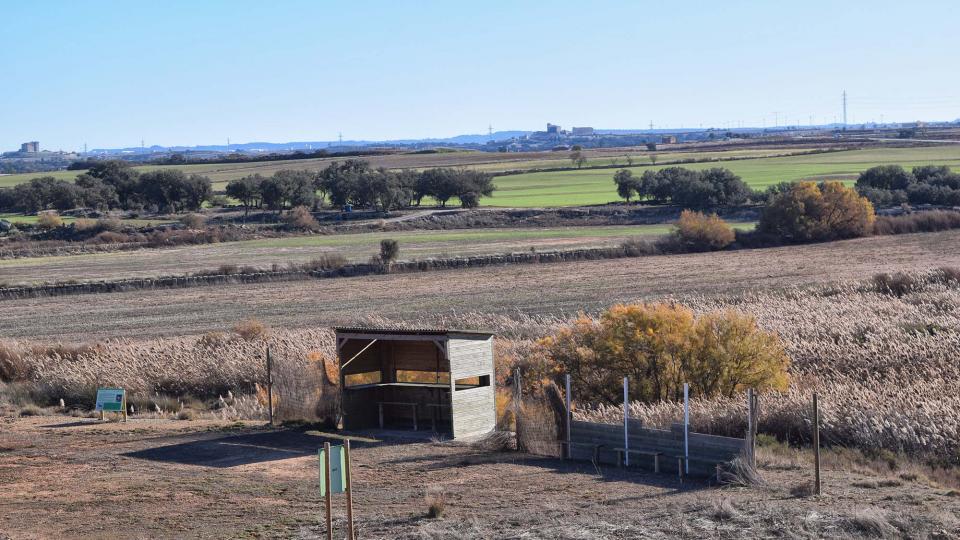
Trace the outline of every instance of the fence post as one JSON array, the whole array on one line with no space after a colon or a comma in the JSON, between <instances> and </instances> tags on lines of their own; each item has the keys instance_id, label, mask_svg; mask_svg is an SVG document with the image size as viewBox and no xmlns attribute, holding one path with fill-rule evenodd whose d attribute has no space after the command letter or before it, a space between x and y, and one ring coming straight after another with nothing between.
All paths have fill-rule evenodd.
<instances>
[{"instance_id":1,"label":"fence post","mask_svg":"<svg viewBox=\"0 0 960 540\"><path fill-rule=\"evenodd\" d=\"M623 427L624 431L624 462L625 466L629 467L629 435L628 431L629 409L629 400L628 377L623 377L623 411L624 423Z\"/></svg>"},{"instance_id":2,"label":"fence post","mask_svg":"<svg viewBox=\"0 0 960 540\"><path fill-rule=\"evenodd\" d=\"M572 417L571 402L571 378L569 374L565 374L565 394L566 416L566 439L567 443L566 448L566 457L569 459L571 455L570 449L571 435L571 421ZM563 451L561 451L561 457L563 457Z\"/></svg>"},{"instance_id":3,"label":"fence post","mask_svg":"<svg viewBox=\"0 0 960 540\"><path fill-rule=\"evenodd\" d=\"M526 451L525 445L523 444L521 435L522 429L521 413L522 405L522 397L521 376L520 369L516 368L514 373L514 411L517 447L517 451Z\"/></svg>"},{"instance_id":4,"label":"fence post","mask_svg":"<svg viewBox=\"0 0 960 540\"><path fill-rule=\"evenodd\" d=\"M347 507L347 513L348 535L348 540L355 540L355 536L353 514L352 489L352 476L350 447L350 438L344 440L345 464L346 495Z\"/></svg>"},{"instance_id":5,"label":"fence post","mask_svg":"<svg viewBox=\"0 0 960 540\"><path fill-rule=\"evenodd\" d=\"M815 463L815 495L821 495L821 458L819 437L820 427L820 420L818 404L818 397L817 393L813 393L813 440Z\"/></svg>"},{"instance_id":6,"label":"fence post","mask_svg":"<svg viewBox=\"0 0 960 540\"><path fill-rule=\"evenodd\" d=\"M683 387L684 397L684 470L685 474L689 474L689 384L685 382Z\"/></svg>"},{"instance_id":7,"label":"fence post","mask_svg":"<svg viewBox=\"0 0 960 540\"><path fill-rule=\"evenodd\" d=\"M754 409L754 392L752 388L747 389L747 400L748 404L747 419L746 446L747 458L751 466L755 468L755 463L753 435Z\"/></svg>"},{"instance_id":8,"label":"fence post","mask_svg":"<svg viewBox=\"0 0 960 540\"><path fill-rule=\"evenodd\" d=\"M270 345L267 345L266 354L267 380L268 407L269 411L269 425L274 426L274 416L272 392L272 362Z\"/></svg>"}]
</instances>

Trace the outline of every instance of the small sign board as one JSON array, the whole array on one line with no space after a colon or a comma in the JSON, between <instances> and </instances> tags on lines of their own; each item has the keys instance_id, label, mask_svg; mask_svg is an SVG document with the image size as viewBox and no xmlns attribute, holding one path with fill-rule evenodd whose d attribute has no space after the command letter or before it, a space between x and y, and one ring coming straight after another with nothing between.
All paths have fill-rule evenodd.
<instances>
[{"instance_id":1,"label":"small sign board","mask_svg":"<svg viewBox=\"0 0 960 540\"><path fill-rule=\"evenodd\" d=\"M125 390L116 388L102 388L97 391L95 410L102 412L125 412L125 407L126 403L125 396Z\"/></svg>"},{"instance_id":2,"label":"small sign board","mask_svg":"<svg viewBox=\"0 0 960 540\"><path fill-rule=\"evenodd\" d=\"M344 493L346 486L344 473L345 469L345 458L344 447L341 445L332 445L330 448L330 484L332 493ZM323 447L318 450L320 477L320 495L325 497L327 486L325 467L325 453Z\"/></svg>"}]
</instances>

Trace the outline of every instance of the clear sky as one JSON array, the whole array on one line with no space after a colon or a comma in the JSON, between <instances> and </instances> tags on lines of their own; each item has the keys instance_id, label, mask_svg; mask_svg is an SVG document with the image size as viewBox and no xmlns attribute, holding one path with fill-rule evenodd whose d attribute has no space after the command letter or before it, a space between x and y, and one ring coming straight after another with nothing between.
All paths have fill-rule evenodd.
<instances>
[{"instance_id":1,"label":"clear sky","mask_svg":"<svg viewBox=\"0 0 960 540\"><path fill-rule=\"evenodd\" d=\"M20 142L37 139L48 150L140 145L215 144L261 141L334 140L341 130L345 139L421 138L512 129L544 129L546 122L603 128L747 126L833 121L841 116L841 91L848 90L850 122L956 119L960 116L960 16L957 1L642 1L343 1L203 1L124 2L64 1L3 1L0 19L0 150L17 149Z\"/></svg>"}]
</instances>

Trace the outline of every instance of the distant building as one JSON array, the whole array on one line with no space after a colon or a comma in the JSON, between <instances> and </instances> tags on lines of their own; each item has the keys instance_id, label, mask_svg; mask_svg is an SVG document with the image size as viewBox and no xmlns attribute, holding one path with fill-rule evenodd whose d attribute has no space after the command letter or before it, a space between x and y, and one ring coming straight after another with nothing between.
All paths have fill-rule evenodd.
<instances>
[{"instance_id":1,"label":"distant building","mask_svg":"<svg viewBox=\"0 0 960 540\"><path fill-rule=\"evenodd\" d=\"M547 128L546 133L549 135L560 135L561 131L561 130L560 126L551 124L552 123L547 123Z\"/></svg>"},{"instance_id":2,"label":"distant building","mask_svg":"<svg viewBox=\"0 0 960 540\"><path fill-rule=\"evenodd\" d=\"M30 142L26 142L21 144L20 152L25 153L39 153L39 141L32 141Z\"/></svg>"},{"instance_id":3,"label":"distant building","mask_svg":"<svg viewBox=\"0 0 960 540\"><path fill-rule=\"evenodd\" d=\"M573 136L590 136L594 135L594 128L590 127L572 127L571 130Z\"/></svg>"},{"instance_id":4,"label":"distant building","mask_svg":"<svg viewBox=\"0 0 960 540\"><path fill-rule=\"evenodd\" d=\"M661 138L661 144L673 144L677 143L677 137L673 135L663 135Z\"/></svg>"}]
</instances>

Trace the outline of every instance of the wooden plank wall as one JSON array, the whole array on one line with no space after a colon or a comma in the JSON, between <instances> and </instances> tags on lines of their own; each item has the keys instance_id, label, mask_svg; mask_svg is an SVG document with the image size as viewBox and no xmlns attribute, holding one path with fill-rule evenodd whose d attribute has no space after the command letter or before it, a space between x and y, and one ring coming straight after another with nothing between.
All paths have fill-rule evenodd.
<instances>
[{"instance_id":1,"label":"wooden plank wall","mask_svg":"<svg viewBox=\"0 0 960 540\"><path fill-rule=\"evenodd\" d=\"M690 432L689 436L690 458L707 459L708 463L690 461L690 475L710 475L715 473L715 464L728 462L743 452L746 443L745 439L726 437ZM642 427L639 422L630 422L629 431L629 445L631 449L661 452L666 455L661 457L661 471L677 473L677 460L666 456L679 456L684 454L683 428L679 424L668 430ZM613 449L624 447L623 425L573 421L571 425L571 441L577 443L599 444L603 446L599 453L599 462L616 465L616 454ZM571 458L581 460L591 460L593 457L591 448L576 446L571 449ZM642 468L652 469L652 457L633 455L631 459L631 466L637 465Z\"/></svg>"},{"instance_id":2,"label":"wooden plank wall","mask_svg":"<svg viewBox=\"0 0 960 540\"><path fill-rule=\"evenodd\" d=\"M493 338L473 339L451 338L448 342L448 353L451 371L451 382L457 379L478 376L489 376L490 385L464 390L456 390L451 392L454 438L458 438L482 435L496 429L495 380L493 357Z\"/></svg>"}]
</instances>

